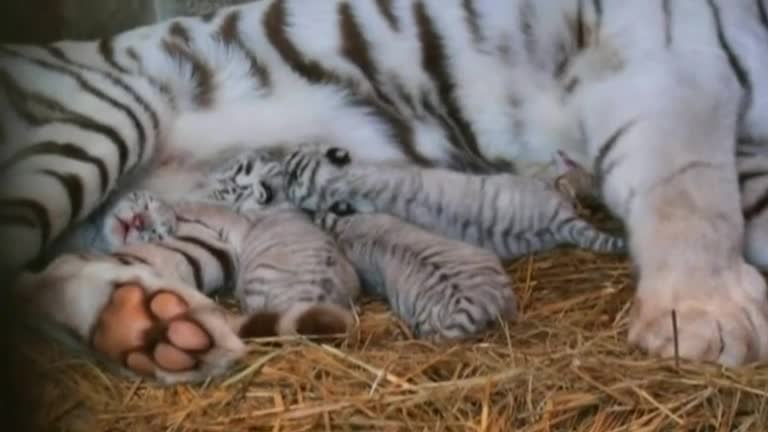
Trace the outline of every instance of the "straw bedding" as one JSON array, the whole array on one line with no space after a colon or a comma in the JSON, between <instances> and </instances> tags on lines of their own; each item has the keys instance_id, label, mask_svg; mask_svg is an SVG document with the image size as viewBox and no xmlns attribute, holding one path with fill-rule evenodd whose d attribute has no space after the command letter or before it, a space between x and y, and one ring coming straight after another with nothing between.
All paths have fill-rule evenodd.
<instances>
[{"instance_id":1,"label":"straw bedding","mask_svg":"<svg viewBox=\"0 0 768 432\"><path fill-rule=\"evenodd\" d=\"M381 302L362 302L358 327L348 338L326 341L299 339L251 341L249 356L229 375L200 385L160 387L148 382L123 378L58 347L34 348L29 352L47 371L43 395L48 409L42 421L65 430L100 431L411 431L655 431L659 430L762 431L768 429L768 365L734 370L682 361L651 359L629 347L625 341L633 284L626 258L599 256L581 251L560 250L521 259L508 265L515 282L521 311L520 321L504 327L473 343L436 346L414 340Z\"/></svg>"}]
</instances>

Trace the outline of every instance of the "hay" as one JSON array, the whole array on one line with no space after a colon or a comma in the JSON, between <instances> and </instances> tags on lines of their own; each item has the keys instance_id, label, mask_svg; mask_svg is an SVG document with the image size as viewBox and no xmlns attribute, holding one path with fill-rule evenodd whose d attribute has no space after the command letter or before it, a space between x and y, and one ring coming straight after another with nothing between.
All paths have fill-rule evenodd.
<instances>
[{"instance_id":1,"label":"hay","mask_svg":"<svg viewBox=\"0 0 768 432\"><path fill-rule=\"evenodd\" d=\"M44 393L49 406L45 421L66 430L103 431L218 431L264 430L286 431L403 430L440 431L444 430L599 431L711 430L724 431L764 430L768 420L768 366L729 370L717 366L649 359L626 345L625 339L632 287L626 260L614 257L599 257L580 251L557 251L517 261L510 266L520 301L521 320L474 343L435 346L411 339L404 328L381 303L369 302L361 307L359 327L346 339L323 344L301 339L249 342L250 354L232 374L200 385L165 387L112 375L97 366L56 347L34 354L52 376Z\"/></svg>"}]
</instances>

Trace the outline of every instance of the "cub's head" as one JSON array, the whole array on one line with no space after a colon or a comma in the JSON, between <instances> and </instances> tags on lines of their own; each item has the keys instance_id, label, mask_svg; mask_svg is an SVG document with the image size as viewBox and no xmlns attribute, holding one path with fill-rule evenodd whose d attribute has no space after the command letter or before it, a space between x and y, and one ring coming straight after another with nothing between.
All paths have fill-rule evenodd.
<instances>
[{"instance_id":1,"label":"cub's head","mask_svg":"<svg viewBox=\"0 0 768 432\"><path fill-rule=\"evenodd\" d=\"M119 247L132 244L155 242L161 241L173 235L176 231L177 221L176 214L172 207L149 192L143 191L135 191L124 196L107 211L102 226L102 235L110 251Z\"/></svg>"},{"instance_id":2,"label":"cub's head","mask_svg":"<svg viewBox=\"0 0 768 432\"><path fill-rule=\"evenodd\" d=\"M352 161L348 151L339 147L317 144L301 146L286 158L283 168L284 174L284 187L288 200L296 206L309 211L322 212L328 208L334 202L346 199L348 180L345 175Z\"/></svg>"},{"instance_id":3,"label":"cub's head","mask_svg":"<svg viewBox=\"0 0 768 432\"><path fill-rule=\"evenodd\" d=\"M205 199L224 204L241 213L264 208L285 201L285 195L283 191L283 185L282 156L267 149L244 152L231 159L227 159L222 165L214 168L211 174L210 182L206 186Z\"/></svg>"}]
</instances>

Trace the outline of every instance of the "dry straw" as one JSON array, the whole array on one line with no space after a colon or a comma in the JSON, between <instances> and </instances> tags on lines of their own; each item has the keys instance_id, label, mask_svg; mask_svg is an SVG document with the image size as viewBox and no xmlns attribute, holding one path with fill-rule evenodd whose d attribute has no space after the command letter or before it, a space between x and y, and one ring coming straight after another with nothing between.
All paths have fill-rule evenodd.
<instances>
[{"instance_id":1,"label":"dry straw","mask_svg":"<svg viewBox=\"0 0 768 432\"><path fill-rule=\"evenodd\" d=\"M35 357L51 374L45 394L50 406L45 421L64 430L101 431L449 431L653 431L676 430L727 431L765 431L768 427L768 365L735 370L675 360L664 361L648 358L626 345L627 318L633 287L625 258L599 257L584 251L563 250L518 260L510 265L522 311L520 322L505 326L476 342L438 346L413 339L381 303L369 302L361 305L359 325L351 335L330 344L301 339L249 342L250 353L232 374L195 386L159 387L151 383L118 377L59 348L35 349Z\"/></svg>"}]
</instances>

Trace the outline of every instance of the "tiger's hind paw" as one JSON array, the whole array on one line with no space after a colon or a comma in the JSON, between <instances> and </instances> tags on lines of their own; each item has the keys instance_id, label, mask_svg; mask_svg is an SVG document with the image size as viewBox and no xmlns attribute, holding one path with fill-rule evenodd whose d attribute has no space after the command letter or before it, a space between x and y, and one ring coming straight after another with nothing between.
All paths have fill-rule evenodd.
<instances>
[{"instance_id":1,"label":"tiger's hind paw","mask_svg":"<svg viewBox=\"0 0 768 432\"><path fill-rule=\"evenodd\" d=\"M244 345L234 332L233 317L218 305L206 298L196 298L183 291L170 288L151 289L136 283L127 283L116 288L100 315L94 328L91 341L92 347L99 353L140 375L152 377L163 383L195 382L220 374L228 369L234 361L244 353Z\"/></svg>"}]
</instances>

